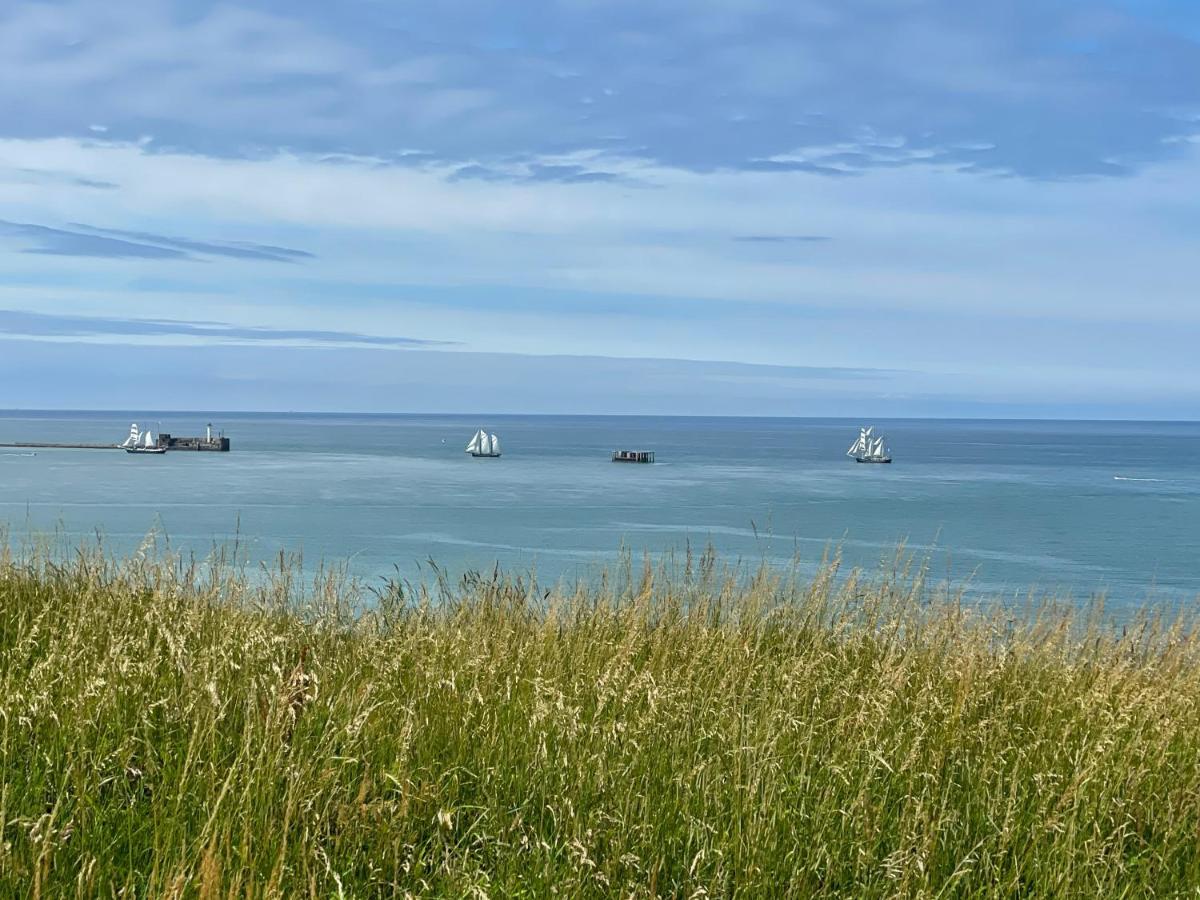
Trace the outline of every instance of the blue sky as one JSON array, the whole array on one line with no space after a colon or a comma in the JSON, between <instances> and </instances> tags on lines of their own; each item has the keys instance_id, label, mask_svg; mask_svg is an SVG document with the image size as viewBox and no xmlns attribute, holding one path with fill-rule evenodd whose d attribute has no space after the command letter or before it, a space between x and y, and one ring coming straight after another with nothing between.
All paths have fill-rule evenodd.
<instances>
[{"instance_id":1,"label":"blue sky","mask_svg":"<svg viewBox=\"0 0 1200 900\"><path fill-rule=\"evenodd\" d=\"M0 5L0 406L825 415L975 415L1200 418L1200 369L1191 364L1200 336L1200 4L1175 0L1012 0L999 4L922 0L713 0L394 3L12 0Z\"/></svg>"}]
</instances>

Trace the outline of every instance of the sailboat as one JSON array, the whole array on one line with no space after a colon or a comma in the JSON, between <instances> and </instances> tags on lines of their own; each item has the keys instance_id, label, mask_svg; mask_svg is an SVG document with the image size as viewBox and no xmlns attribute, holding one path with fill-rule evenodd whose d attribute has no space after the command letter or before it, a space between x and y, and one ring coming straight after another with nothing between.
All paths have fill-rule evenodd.
<instances>
[{"instance_id":1,"label":"sailboat","mask_svg":"<svg viewBox=\"0 0 1200 900\"><path fill-rule=\"evenodd\" d=\"M884 436L874 434L874 426L860 428L860 436L847 451L847 455L853 457L857 463L867 463L890 464L892 460L890 448L886 447Z\"/></svg>"},{"instance_id":2,"label":"sailboat","mask_svg":"<svg viewBox=\"0 0 1200 900\"><path fill-rule=\"evenodd\" d=\"M159 446L152 431L148 429L144 432L139 432L138 425L134 422L131 426L130 435L121 446L129 453L158 455L166 453L166 448Z\"/></svg>"},{"instance_id":3,"label":"sailboat","mask_svg":"<svg viewBox=\"0 0 1200 900\"><path fill-rule=\"evenodd\" d=\"M466 448L466 452L477 458L496 458L501 457L500 440L494 433L490 434L481 428L472 438Z\"/></svg>"}]
</instances>

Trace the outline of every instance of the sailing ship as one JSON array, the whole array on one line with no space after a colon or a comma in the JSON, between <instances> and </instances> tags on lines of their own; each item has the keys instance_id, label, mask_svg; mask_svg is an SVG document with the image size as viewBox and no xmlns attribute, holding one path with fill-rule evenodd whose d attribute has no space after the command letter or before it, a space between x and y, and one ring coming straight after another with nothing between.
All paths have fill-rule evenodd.
<instances>
[{"instance_id":1,"label":"sailing ship","mask_svg":"<svg viewBox=\"0 0 1200 900\"><path fill-rule=\"evenodd\" d=\"M847 455L853 457L857 463L867 463L890 464L892 460L890 448L886 447L884 436L874 434L874 426L861 428L859 437L847 451Z\"/></svg>"},{"instance_id":2,"label":"sailing ship","mask_svg":"<svg viewBox=\"0 0 1200 900\"><path fill-rule=\"evenodd\" d=\"M152 431L148 429L144 432L140 432L137 424L133 423L128 437L120 446L125 449L127 453L146 454L165 454L166 448L158 445Z\"/></svg>"},{"instance_id":3,"label":"sailing ship","mask_svg":"<svg viewBox=\"0 0 1200 900\"><path fill-rule=\"evenodd\" d=\"M465 451L475 458L496 458L501 457L500 440L494 433L490 434L482 428L472 437Z\"/></svg>"}]
</instances>

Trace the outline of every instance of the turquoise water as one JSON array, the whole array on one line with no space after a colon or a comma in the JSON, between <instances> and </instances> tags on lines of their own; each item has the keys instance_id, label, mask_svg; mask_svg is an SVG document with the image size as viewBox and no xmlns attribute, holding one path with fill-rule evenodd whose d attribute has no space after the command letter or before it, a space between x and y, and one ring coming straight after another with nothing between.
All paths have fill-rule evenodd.
<instances>
[{"instance_id":1,"label":"turquoise water","mask_svg":"<svg viewBox=\"0 0 1200 900\"><path fill-rule=\"evenodd\" d=\"M725 557L815 566L830 544L840 544L849 563L875 568L902 542L929 559L935 576L968 582L980 591L1022 595L1031 588L1083 598L1105 591L1115 604L1172 603L1200 596L1195 550L1200 532L1200 424L978 421L878 421L897 457L892 466L858 466L844 455L860 422L826 420L578 417L355 416L0 412L0 441L40 440L89 442L122 440L132 419L177 434L199 434L210 420L233 439L230 454L178 453L146 458L108 451L0 450L0 516L14 537L57 529L74 541L100 533L114 552L135 548L152 528L164 530L173 547L204 552L235 538L255 560L302 550L307 562L349 559L352 571L369 578L418 575L417 565L431 558L453 572L495 565L536 570L542 579L589 576L614 559L623 545L638 553L712 545ZM481 425L501 434L505 453L500 460L473 460L461 448ZM615 448L654 449L659 462L648 466L611 464L609 454Z\"/></svg>"}]
</instances>

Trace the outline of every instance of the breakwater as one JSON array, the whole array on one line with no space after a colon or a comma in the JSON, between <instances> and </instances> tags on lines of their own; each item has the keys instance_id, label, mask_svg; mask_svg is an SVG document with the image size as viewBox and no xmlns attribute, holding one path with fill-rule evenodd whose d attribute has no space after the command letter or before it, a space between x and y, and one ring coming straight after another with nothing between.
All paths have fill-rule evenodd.
<instances>
[{"instance_id":1,"label":"breakwater","mask_svg":"<svg viewBox=\"0 0 1200 900\"><path fill-rule=\"evenodd\" d=\"M175 436L165 433L160 433L154 446L176 451L228 452L230 448L230 439L224 435L214 436ZM17 449L65 449L88 450L117 450L124 449L124 445L115 443L83 443L40 441L21 441L17 442L0 442L0 448Z\"/></svg>"}]
</instances>

